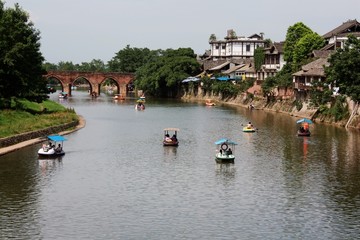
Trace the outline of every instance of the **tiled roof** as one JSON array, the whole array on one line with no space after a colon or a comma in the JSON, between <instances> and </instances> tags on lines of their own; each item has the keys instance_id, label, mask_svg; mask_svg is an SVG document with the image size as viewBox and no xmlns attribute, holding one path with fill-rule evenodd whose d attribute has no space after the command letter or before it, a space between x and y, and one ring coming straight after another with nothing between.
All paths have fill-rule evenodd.
<instances>
[{"instance_id":1,"label":"tiled roof","mask_svg":"<svg viewBox=\"0 0 360 240\"><path fill-rule=\"evenodd\" d=\"M230 61L228 61L226 62L221 64L214 67L208 70L211 70L209 71L219 70L226 66L230 64Z\"/></svg>"},{"instance_id":2,"label":"tiled roof","mask_svg":"<svg viewBox=\"0 0 360 240\"><path fill-rule=\"evenodd\" d=\"M232 67L229 69L223 72L224 74L228 74L232 73L241 68L245 66L245 64L242 64Z\"/></svg>"},{"instance_id":3,"label":"tiled roof","mask_svg":"<svg viewBox=\"0 0 360 240\"><path fill-rule=\"evenodd\" d=\"M324 35L323 34L323 38L327 39L332 37L333 36L338 35L344 33L348 34L347 33L348 29L352 28L352 27L356 26L357 30L356 32L359 32L360 30L360 23L355 19L353 20L349 20L336 28L332 30Z\"/></svg>"},{"instance_id":4,"label":"tiled roof","mask_svg":"<svg viewBox=\"0 0 360 240\"><path fill-rule=\"evenodd\" d=\"M319 50L321 51L325 51L334 50L335 48L335 43L331 43L333 44L328 44Z\"/></svg>"},{"instance_id":5,"label":"tiled roof","mask_svg":"<svg viewBox=\"0 0 360 240\"><path fill-rule=\"evenodd\" d=\"M329 66L329 64L327 60L327 58L320 58L318 59L303 66L302 65L302 70L297 72L292 75L296 76L325 76L324 67L325 66Z\"/></svg>"},{"instance_id":6,"label":"tiled roof","mask_svg":"<svg viewBox=\"0 0 360 240\"><path fill-rule=\"evenodd\" d=\"M312 57L319 58L326 58L331 54L334 52L331 50L313 50L312 54L311 55Z\"/></svg>"},{"instance_id":7,"label":"tiled roof","mask_svg":"<svg viewBox=\"0 0 360 240\"><path fill-rule=\"evenodd\" d=\"M278 53L282 53L284 52L283 47L284 49L284 42L275 42L270 46L271 47L265 48L265 52L268 53L272 54L272 53L276 52Z\"/></svg>"}]
</instances>

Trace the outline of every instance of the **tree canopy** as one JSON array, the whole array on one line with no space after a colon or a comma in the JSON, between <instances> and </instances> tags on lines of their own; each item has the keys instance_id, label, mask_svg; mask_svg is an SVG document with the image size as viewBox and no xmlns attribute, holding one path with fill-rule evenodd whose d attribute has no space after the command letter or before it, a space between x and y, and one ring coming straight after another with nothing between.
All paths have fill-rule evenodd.
<instances>
[{"instance_id":1,"label":"tree canopy","mask_svg":"<svg viewBox=\"0 0 360 240\"><path fill-rule=\"evenodd\" d=\"M308 27L301 22L298 22L288 28L284 45L284 59L286 63L282 69L275 75L276 84L273 79L269 82L269 86L273 84L277 85L286 87L291 86L292 82L292 74L300 69L301 65L305 64L309 58L309 54L314 50L319 49L324 46L325 42L318 34L314 32Z\"/></svg>"},{"instance_id":2,"label":"tree canopy","mask_svg":"<svg viewBox=\"0 0 360 240\"><path fill-rule=\"evenodd\" d=\"M344 94L350 97L353 101L360 102L360 40L353 35L349 35L343 49L339 48L335 53L330 56L329 60L330 66L325 68L325 72L327 77L327 81L334 86L339 87L339 93Z\"/></svg>"},{"instance_id":3,"label":"tree canopy","mask_svg":"<svg viewBox=\"0 0 360 240\"><path fill-rule=\"evenodd\" d=\"M325 44L325 41L321 36L314 32L312 32L306 34L297 41L293 50L293 64L295 65L299 65L304 59L308 58L308 56L313 50L322 48Z\"/></svg>"},{"instance_id":4,"label":"tree canopy","mask_svg":"<svg viewBox=\"0 0 360 240\"><path fill-rule=\"evenodd\" d=\"M196 61L196 56L191 48L180 48L176 50L170 49L160 52L160 55L156 57L151 61L140 67L136 73L136 79L135 84L138 88L143 90L151 95L158 96L172 96L177 93L182 80L200 72L200 64Z\"/></svg>"},{"instance_id":5,"label":"tree canopy","mask_svg":"<svg viewBox=\"0 0 360 240\"><path fill-rule=\"evenodd\" d=\"M29 19L28 14L21 9L17 3L13 8L4 8L4 3L0 0L0 97L5 107L7 107L11 97L25 98L34 101L41 101L47 98L46 80L42 77L45 72L42 65L44 59L40 51L40 33L35 28L33 24Z\"/></svg>"},{"instance_id":6,"label":"tree canopy","mask_svg":"<svg viewBox=\"0 0 360 240\"><path fill-rule=\"evenodd\" d=\"M288 28L285 41L284 48L284 60L287 62L293 62L294 52L295 47L302 37L303 37L307 34L312 33L312 30L301 22L298 22Z\"/></svg>"},{"instance_id":7,"label":"tree canopy","mask_svg":"<svg viewBox=\"0 0 360 240\"><path fill-rule=\"evenodd\" d=\"M108 62L108 66L110 71L135 73L137 69L153 59L155 57L158 55L159 50L155 51L154 50L150 50L147 48L132 48L128 44L125 48L121 50Z\"/></svg>"}]
</instances>

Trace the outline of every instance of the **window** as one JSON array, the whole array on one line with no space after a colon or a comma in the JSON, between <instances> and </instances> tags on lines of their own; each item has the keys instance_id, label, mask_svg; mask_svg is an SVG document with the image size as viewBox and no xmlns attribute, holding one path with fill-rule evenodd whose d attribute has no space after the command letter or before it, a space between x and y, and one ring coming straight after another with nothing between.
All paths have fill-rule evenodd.
<instances>
[{"instance_id":1,"label":"window","mask_svg":"<svg viewBox=\"0 0 360 240\"><path fill-rule=\"evenodd\" d=\"M250 44L247 44L246 47L246 51L249 52L250 50Z\"/></svg>"}]
</instances>

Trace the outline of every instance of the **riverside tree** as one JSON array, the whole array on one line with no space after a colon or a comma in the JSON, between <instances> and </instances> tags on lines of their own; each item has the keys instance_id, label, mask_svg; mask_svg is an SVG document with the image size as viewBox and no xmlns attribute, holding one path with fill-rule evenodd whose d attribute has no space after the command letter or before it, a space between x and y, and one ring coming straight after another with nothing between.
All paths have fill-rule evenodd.
<instances>
[{"instance_id":1,"label":"riverside tree","mask_svg":"<svg viewBox=\"0 0 360 240\"><path fill-rule=\"evenodd\" d=\"M325 43L321 36L311 30L311 29L301 22L298 22L288 28L285 41L284 48L284 59L286 63L280 71L276 74L275 79L270 79L267 84L266 82L267 88L277 86L288 87L292 85L292 74L300 69L301 65L305 64L309 61L308 57L310 53L314 50L319 49L324 46Z\"/></svg>"},{"instance_id":2,"label":"riverside tree","mask_svg":"<svg viewBox=\"0 0 360 240\"><path fill-rule=\"evenodd\" d=\"M176 50L170 49L159 52L161 54L137 70L135 84L137 88L143 90L150 95L162 97L170 97L176 95L183 79L196 74L200 72L200 65L196 59L196 56L191 48L180 48Z\"/></svg>"},{"instance_id":3,"label":"riverside tree","mask_svg":"<svg viewBox=\"0 0 360 240\"><path fill-rule=\"evenodd\" d=\"M149 62L157 56L160 50L150 50L147 48L132 48L128 44L125 49L119 50L119 51L107 64L110 71L119 72L123 72L134 73L138 70L137 69Z\"/></svg>"},{"instance_id":4,"label":"riverside tree","mask_svg":"<svg viewBox=\"0 0 360 240\"><path fill-rule=\"evenodd\" d=\"M330 56L329 60L330 66L325 68L325 72L327 77L327 82L333 86L339 87L339 93L344 94L348 96L353 100L358 103L360 100L360 40L353 35L349 35L348 39L345 43L344 48L339 48L335 53Z\"/></svg>"},{"instance_id":5,"label":"riverside tree","mask_svg":"<svg viewBox=\"0 0 360 240\"><path fill-rule=\"evenodd\" d=\"M0 102L5 107L10 107L11 98L24 98L33 101L41 102L43 100L47 99L46 79L43 78L44 70L42 66L44 59L40 51L40 35L39 31L35 29L33 23L29 19L28 14L20 8L18 4L15 4L14 8L4 8L4 2L0 0Z\"/></svg>"}]
</instances>

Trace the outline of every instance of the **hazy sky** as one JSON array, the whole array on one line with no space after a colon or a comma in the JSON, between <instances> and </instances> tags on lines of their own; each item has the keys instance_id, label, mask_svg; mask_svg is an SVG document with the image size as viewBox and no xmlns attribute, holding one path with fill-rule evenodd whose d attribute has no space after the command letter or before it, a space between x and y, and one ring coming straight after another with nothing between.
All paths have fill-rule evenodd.
<instances>
[{"instance_id":1,"label":"hazy sky","mask_svg":"<svg viewBox=\"0 0 360 240\"><path fill-rule=\"evenodd\" d=\"M16 2L30 15L30 19L41 34L41 51L47 62L56 63L63 61L70 61L74 63L89 62L94 59L100 59L106 63L113 58L118 51L129 45L136 48L163 49L191 48L198 54L202 54L209 48L208 39L213 32L219 40L224 38L228 29L233 29L238 36L249 36L255 33L265 32L264 37L276 41L284 41L288 27L298 22L302 22L321 36L350 19L356 19L360 22L360 0L343 0L338 2L329 0L303 0L299 1L291 0L253 0L249 1L237 0L222 1L218 0L78 0L3 0L6 7L13 7Z\"/></svg>"}]
</instances>

